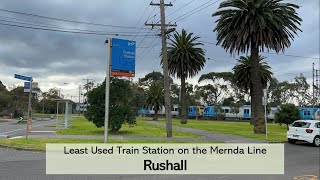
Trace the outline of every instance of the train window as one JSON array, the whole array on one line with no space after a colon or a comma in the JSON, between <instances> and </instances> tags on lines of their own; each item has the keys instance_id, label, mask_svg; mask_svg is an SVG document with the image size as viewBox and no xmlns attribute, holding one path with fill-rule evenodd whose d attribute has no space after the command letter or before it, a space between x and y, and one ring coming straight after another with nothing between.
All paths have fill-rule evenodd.
<instances>
[{"instance_id":1,"label":"train window","mask_svg":"<svg viewBox=\"0 0 320 180\"><path fill-rule=\"evenodd\" d=\"M317 112L318 116L320 116L320 110Z\"/></svg>"},{"instance_id":2,"label":"train window","mask_svg":"<svg viewBox=\"0 0 320 180\"><path fill-rule=\"evenodd\" d=\"M174 111L178 111L178 108L174 108Z\"/></svg>"},{"instance_id":3,"label":"train window","mask_svg":"<svg viewBox=\"0 0 320 180\"><path fill-rule=\"evenodd\" d=\"M229 113L230 112L229 109L224 109L224 110L225 113Z\"/></svg>"},{"instance_id":4,"label":"train window","mask_svg":"<svg viewBox=\"0 0 320 180\"><path fill-rule=\"evenodd\" d=\"M311 115L310 111L304 111L304 115L308 115L307 116Z\"/></svg>"},{"instance_id":5,"label":"train window","mask_svg":"<svg viewBox=\"0 0 320 180\"><path fill-rule=\"evenodd\" d=\"M248 114L249 113L249 109L244 109L244 113Z\"/></svg>"},{"instance_id":6,"label":"train window","mask_svg":"<svg viewBox=\"0 0 320 180\"><path fill-rule=\"evenodd\" d=\"M320 128L320 123L316 123L315 126L316 128Z\"/></svg>"}]
</instances>

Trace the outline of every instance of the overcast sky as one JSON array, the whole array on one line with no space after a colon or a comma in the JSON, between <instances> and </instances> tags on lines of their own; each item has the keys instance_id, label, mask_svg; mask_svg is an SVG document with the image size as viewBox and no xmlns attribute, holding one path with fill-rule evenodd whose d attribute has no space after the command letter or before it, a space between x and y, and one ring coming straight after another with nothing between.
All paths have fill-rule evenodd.
<instances>
[{"instance_id":1,"label":"overcast sky","mask_svg":"<svg viewBox=\"0 0 320 180\"><path fill-rule=\"evenodd\" d=\"M139 78L152 71L161 71L159 55L161 48L160 38L148 36L160 33L157 29L151 30L143 25L146 20L151 23L159 20L159 7L149 6L150 0L52 0L45 1L40 0L0 0L0 53L0 79L6 86L15 85L23 85L22 81L13 78L15 73L32 76L39 84L40 88L44 91L54 87L61 88L61 94L73 96L73 100L77 100L78 86L85 84L84 78L94 79L96 83L101 83L105 77L106 55L106 47L104 43L107 37L114 37L110 35L90 35L55 32L8 26L3 24L12 24L22 26L30 26L34 27L40 23L42 28L58 28L65 30L76 31L80 29L92 31L98 31L103 34L110 32L128 35L124 39L136 40L138 46L136 64L136 78ZM303 21L301 28L302 30L295 39L290 48L286 49L285 54L313 58L302 58L263 53L276 76L280 80L290 80L301 73L305 74L310 84L312 79L312 65L314 61L319 68L319 19L319 0L289 0L301 6L298 12ZM212 32L216 19L211 16L217 9L220 1L196 13L177 22L177 30L184 28L188 31L200 36L202 41L210 42L214 44L205 44L206 57L211 59L200 73L230 71L235 64L237 56L231 56L219 46L214 45L216 41L216 34ZM195 0L184 8L178 9L188 3L190 0L175 0L172 7L166 7L167 22L180 20L178 18L204 3L208 0ZM64 19L109 25L126 26L122 27L99 26L80 23L73 23L7 12L2 10L8 10ZM196 83L199 76L187 81L191 83Z\"/></svg>"}]
</instances>

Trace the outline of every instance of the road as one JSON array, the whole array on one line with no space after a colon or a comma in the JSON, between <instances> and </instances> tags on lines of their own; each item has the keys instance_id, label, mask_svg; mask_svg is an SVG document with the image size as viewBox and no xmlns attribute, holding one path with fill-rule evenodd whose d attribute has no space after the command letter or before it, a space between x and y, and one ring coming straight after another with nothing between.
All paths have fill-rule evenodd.
<instances>
[{"instance_id":1,"label":"road","mask_svg":"<svg viewBox=\"0 0 320 180\"><path fill-rule=\"evenodd\" d=\"M17 124L18 121L16 120L11 120L7 122L0 122L0 136L4 137L5 136L10 136L8 137L14 136L18 136L25 135L26 131L27 124ZM55 124L56 123L56 119L44 118L44 120L41 119L43 118L38 118L37 120L33 120L32 129L33 130L41 130L45 127L51 124ZM59 122L63 120L61 119L59 119Z\"/></svg>"},{"instance_id":2,"label":"road","mask_svg":"<svg viewBox=\"0 0 320 180\"><path fill-rule=\"evenodd\" d=\"M103 180L109 179L124 180L150 180L165 180L169 179L180 180L196 180L200 179L213 180L215 179L220 180L291 180L298 176L308 175L319 176L320 152L320 148L318 148L303 144L297 145L285 144L285 175L128 175L80 175L65 175L67 176L59 175L60 176L52 175L46 175L46 169L45 154L41 153L18 151L0 149L0 179L10 179L37 180L35 179L44 180L49 180L53 179L64 180L96 180L94 179Z\"/></svg>"}]
</instances>

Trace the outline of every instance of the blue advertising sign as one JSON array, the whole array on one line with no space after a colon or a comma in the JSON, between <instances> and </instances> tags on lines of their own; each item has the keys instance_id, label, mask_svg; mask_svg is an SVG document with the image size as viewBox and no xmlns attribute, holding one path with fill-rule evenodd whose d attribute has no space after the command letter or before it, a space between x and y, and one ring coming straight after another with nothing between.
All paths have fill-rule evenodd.
<instances>
[{"instance_id":1,"label":"blue advertising sign","mask_svg":"<svg viewBox=\"0 0 320 180\"><path fill-rule=\"evenodd\" d=\"M134 41L112 38L111 57L111 75L116 76L121 76L134 77L135 75L135 69L136 49L136 42Z\"/></svg>"},{"instance_id":2,"label":"blue advertising sign","mask_svg":"<svg viewBox=\"0 0 320 180\"><path fill-rule=\"evenodd\" d=\"M15 74L14 77L15 78L27 81L31 81L33 79L31 77L23 76L24 75Z\"/></svg>"}]
</instances>

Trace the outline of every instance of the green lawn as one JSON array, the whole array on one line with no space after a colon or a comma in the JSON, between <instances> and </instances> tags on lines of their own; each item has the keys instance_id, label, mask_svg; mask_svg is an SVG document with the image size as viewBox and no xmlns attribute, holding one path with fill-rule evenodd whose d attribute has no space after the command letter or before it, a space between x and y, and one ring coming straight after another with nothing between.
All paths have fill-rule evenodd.
<instances>
[{"instance_id":1,"label":"green lawn","mask_svg":"<svg viewBox=\"0 0 320 180\"><path fill-rule=\"evenodd\" d=\"M46 143L103 143L103 140L85 139L26 139L22 138L20 139L0 139L0 145L5 145L11 148L24 148L33 149L37 151L45 151L46 145ZM112 143L186 143L184 142L164 141L155 141L135 140L110 140L107 142Z\"/></svg>"},{"instance_id":2,"label":"green lawn","mask_svg":"<svg viewBox=\"0 0 320 180\"><path fill-rule=\"evenodd\" d=\"M135 127L130 127L127 125L123 125L121 129L117 132L110 132L111 135L128 136L150 137L166 137L166 130L164 127L160 127L156 125L152 125L142 121L139 119L137 119L137 123ZM96 128L96 126L92 123L87 120L83 117L79 117L71 121L71 123L72 127L68 129L62 129L58 131L57 130L57 134L70 135L103 135L104 131L104 128ZM177 130L173 130L173 136L177 138L200 138L203 137L192 133L185 132Z\"/></svg>"},{"instance_id":3,"label":"green lawn","mask_svg":"<svg viewBox=\"0 0 320 180\"><path fill-rule=\"evenodd\" d=\"M236 135L242 136L244 137L257 139L261 140L265 140L265 134L254 134L253 131L253 126L248 123L250 122L230 122L222 121L194 120L188 120L188 123L185 125L179 123L181 122L177 119L173 119L173 125L203 130L220 133ZM286 141L286 131L287 133L286 125L279 126L279 124L270 124L269 122L268 127L268 141ZM165 119L159 119L159 122L164 123L165 123ZM149 118L140 118L140 120L144 119L145 120L152 120Z\"/></svg>"}]
</instances>

